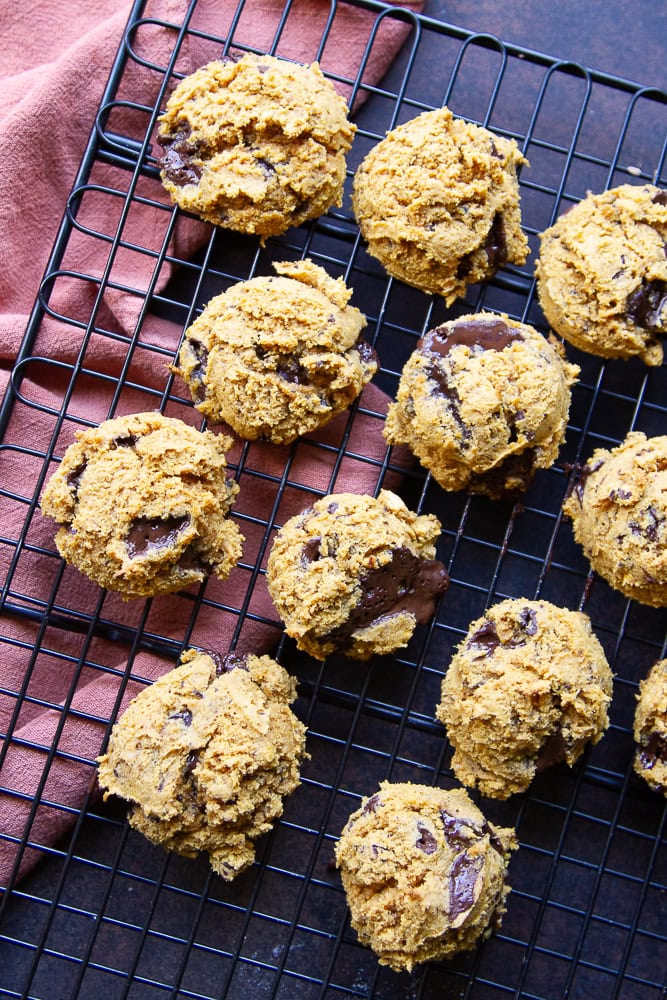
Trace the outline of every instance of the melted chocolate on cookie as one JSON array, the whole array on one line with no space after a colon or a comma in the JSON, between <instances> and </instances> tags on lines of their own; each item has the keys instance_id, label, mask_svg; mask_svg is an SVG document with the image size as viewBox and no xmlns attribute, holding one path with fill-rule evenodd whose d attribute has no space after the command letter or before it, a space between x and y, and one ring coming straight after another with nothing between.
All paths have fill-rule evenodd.
<instances>
[{"instance_id":1,"label":"melted chocolate on cookie","mask_svg":"<svg viewBox=\"0 0 667 1000\"><path fill-rule=\"evenodd\" d=\"M667 760L667 740L663 734L653 732L650 736L646 745L640 749L638 754L641 765L644 769L649 770L653 769L657 763Z\"/></svg>"},{"instance_id":2,"label":"melted chocolate on cookie","mask_svg":"<svg viewBox=\"0 0 667 1000\"><path fill-rule=\"evenodd\" d=\"M361 598L347 620L324 638L342 649L346 646L354 632L369 625L381 618L405 611L413 613L418 623L425 624L433 614L437 597L446 590L450 577L441 561L422 559L403 546L394 550L389 562L372 570L360 581Z\"/></svg>"},{"instance_id":3,"label":"melted chocolate on cookie","mask_svg":"<svg viewBox=\"0 0 667 1000\"><path fill-rule=\"evenodd\" d=\"M216 652L210 654L215 664L215 672L217 677L237 669L242 669L247 671L247 656L233 652L223 655Z\"/></svg>"},{"instance_id":4,"label":"melted chocolate on cookie","mask_svg":"<svg viewBox=\"0 0 667 1000\"><path fill-rule=\"evenodd\" d=\"M667 325L667 283L660 280L648 281L644 280L638 288L627 297L626 304L626 315L635 324L645 329L658 332L664 332Z\"/></svg>"},{"instance_id":5,"label":"melted chocolate on cookie","mask_svg":"<svg viewBox=\"0 0 667 1000\"><path fill-rule=\"evenodd\" d=\"M451 867L449 887L449 916L453 918L471 909L475 902L475 887L484 863L483 856L471 857L464 851L456 857Z\"/></svg>"},{"instance_id":6,"label":"melted chocolate on cookie","mask_svg":"<svg viewBox=\"0 0 667 1000\"><path fill-rule=\"evenodd\" d=\"M501 351L511 343L523 340L522 331L505 323L501 318L490 317L464 320L434 328L420 339L417 346L421 350L437 354L442 357L446 356L454 346L463 345L471 348L480 347L484 350Z\"/></svg>"},{"instance_id":7,"label":"melted chocolate on cookie","mask_svg":"<svg viewBox=\"0 0 667 1000\"><path fill-rule=\"evenodd\" d=\"M190 515L184 515L161 519L139 518L132 522L126 538L127 553L131 559L143 555L157 549L163 549L172 547L177 538L190 523Z\"/></svg>"},{"instance_id":8,"label":"melted chocolate on cookie","mask_svg":"<svg viewBox=\"0 0 667 1000\"><path fill-rule=\"evenodd\" d=\"M483 492L493 499L510 498L516 494L524 492L530 484L534 476L535 470L535 449L527 448L521 452L509 455L497 466L483 473L475 473L470 480L469 487L474 492L478 492L483 486ZM514 480L513 486L508 486L508 480Z\"/></svg>"}]
</instances>

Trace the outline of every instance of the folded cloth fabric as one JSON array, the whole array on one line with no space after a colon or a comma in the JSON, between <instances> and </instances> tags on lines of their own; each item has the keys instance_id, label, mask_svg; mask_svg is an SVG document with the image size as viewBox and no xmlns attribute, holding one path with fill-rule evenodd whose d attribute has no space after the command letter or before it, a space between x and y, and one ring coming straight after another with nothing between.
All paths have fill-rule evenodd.
<instances>
[{"instance_id":1,"label":"folded cloth fabric","mask_svg":"<svg viewBox=\"0 0 667 1000\"><path fill-rule=\"evenodd\" d=\"M157 408L191 422L198 416L172 386L166 364L173 360L184 325L148 313L148 297L164 293L176 261L186 261L211 238L211 227L176 214L157 180L98 158L69 208L75 222L59 269L43 292L49 303L30 355L18 366L14 378L18 393L0 452L0 561L7 605L0 617L0 734L0 886L11 886L72 826L94 789L94 763L111 720L138 691L174 664L158 653L171 639L174 653L191 644L225 651L231 645L260 651L274 647L282 632L264 585L262 569L273 529L319 494L336 490L373 492L386 472L387 451L381 434L386 398L373 385L366 388L355 420L343 414L317 435L286 448L239 442L229 459L242 489L235 509L246 540L242 562L225 583L210 580L201 592L123 604L116 595L103 593L56 557L53 525L40 515L37 501L47 474L46 454L60 456L78 428L121 413ZM6 9L3 30L3 78L0 93L0 144L6 193L0 201L0 394L10 377L39 281L86 144L108 73L130 10L129 5L93 0L78 9L74 26L70 6L51 0L31 8L29 31L24 8ZM370 12L339 4L332 20L329 0L294 4L281 27L284 4L273 0L200 0L193 12L178 0L149 0L127 44L130 54L105 129L141 146L176 46L173 73L187 73L220 53L220 39L231 37L231 43L306 62L317 58L347 96L356 77L377 83L410 29L409 21L384 17L378 25ZM192 32L179 37L184 15ZM98 629L86 630L93 617Z\"/></svg>"}]
</instances>

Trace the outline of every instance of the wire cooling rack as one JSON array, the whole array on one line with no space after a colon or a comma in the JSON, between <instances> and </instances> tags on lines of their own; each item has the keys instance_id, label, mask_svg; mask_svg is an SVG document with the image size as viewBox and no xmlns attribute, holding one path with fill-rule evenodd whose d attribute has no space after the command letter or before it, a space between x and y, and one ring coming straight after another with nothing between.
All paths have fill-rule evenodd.
<instances>
[{"instance_id":1,"label":"wire cooling rack","mask_svg":"<svg viewBox=\"0 0 667 1000\"><path fill-rule=\"evenodd\" d=\"M183 387L168 374L182 331L213 293L269 268L271 260L308 256L351 284L383 366L375 381L390 396L417 337L446 316L485 307L546 328L535 299L533 275L539 232L585 192L627 182L665 184L665 94L444 24L362 0L333 5L316 56L325 52L336 9L365 9L373 20L365 57L370 58L386 23L401 23L410 32L388 75L377 85L350 78L351 100L364 96L347 178L387 129L443 102L458 114L517 140L532 164L521 175L522 212L533 255L526 267L509 267L447 313L442 303L391 280L364 251L347 197L343 208L265 245L190 221L190 242L175 239L183 220L162 197L150 135L169 82L179 77L181 49L196 42L209 59L235 44L244 4L224 37L199 30L194 2L178 25L143 17L143 4L135 4L67 210L2 412L4 458L21 455L22 481L1 484L9 517L1 526L3 660L26 665L17 682L1 678L3 704L10 708L3 754L19 748L39 763L32 794L3 784L0 790L25 819L17 831L0 830L0 843L17 856L1 905L0 994L41 998L338 998L625 998L655 1000L665 995L665 808L632 772L632 719L638 682L665 651L666 612L634 605L592 576L559 511L573 467L599 446L615 446L630 429L666 433L667 368L647 369L638 362L605 362L567 349L583 370L574 394L567 439L556 466L540 473L517 506L444 492L417 467L397 475L390 452L366 447L382 428L381 406L362 403L331 432L280 451L273 462L254 446L238 447L231 463L245 497L234 515L251 542L231 581L147 603L123 604L89 585L59 560L38 508L39 493L76 429L113 414L158 408L196 424L199 420ZM526 793L505 803L481 802L491 820L516 827L521 846L511 861L509 907L501 930L474 952L400 976L382 968L352 933L332 850L348 814L385 778L454 786L449 746L434 716L442 675L470 620L504 596L538 596L589 613L616 675L610 730L572 769L559 766L541 774ZM171 661L201 632L200 623L218 625L228 645L248 626L273 635L274 654L300 679L296 711L307 724L311 758L279 824L259 843L255 865L229 885L211 874L206 862L164 854L128 828L121 803L102 804L94 789L94 753L66 742L69 719L108 733L108 717L78 706L78 691L92 680L111 680L121 695L134 664L157 654ZM346 464L374 490L390 484L417 510L436 513L444 526L438 551L453 578L432 625L422 627L405 652L361 666L335 659L322 665L298 653L255 597L272 534L286 512L337 486ZM50 779L70 764L86 770L84 802L68 802ZM40 356L40 340L49 322L65 330L74 347L61 358ZM277 52L298 6L287 3L268 50ZM52 845L36 822L43 811L61 823L62 836ZM58 700L40 695L39 679L48 671L62 678ZM139 67L154 86L151 100L131 89ZM90 223L100 202L115 222L107 231ZM52 721L41 740L26 735L42 712ZM117 319L119 300L133 303L133 325ZM102 252L105 265L97 275L84 265ZM312 482L307 471L320 460L327 474ZM20 879L17 866L27 857L39 863ZM151 51L157 38L168 39L168 55ZM164 338L163 317L170 317L175 336ZM147 280L132 283L133 261Z\"/></svg>"}]
</instances>

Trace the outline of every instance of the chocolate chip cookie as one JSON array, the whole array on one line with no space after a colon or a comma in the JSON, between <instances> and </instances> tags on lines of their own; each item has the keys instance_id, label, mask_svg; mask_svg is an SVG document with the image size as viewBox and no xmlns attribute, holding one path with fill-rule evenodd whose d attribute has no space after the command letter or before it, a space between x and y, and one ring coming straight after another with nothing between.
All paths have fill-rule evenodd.
<instances>
[{"instance_id":1,"label":"chocolate chip cookie","mask_svg":"<svg viewBox=\"0 0 667 1000\"><path fill-rule=\"evenodd\" d=\"M447 790L409 783L400 784L382 783L378 792L363 800L360 808L348 820L336 848L336 857L351 914L351 922L361 943L372 948L381 963L397 971L411 970L416 963L449 957L458 952L468 950L500 926L509 887L505 881L510 851L518 846L512 829L492 826L463 790Z\"/></svg>"},{"instance_id":2,"label":"chocolate chip cookie","mask_svg":"<svg viewBox=\"0 0 667 1000\"><path fill-rule=\"evenodd\" d=\"M269 830L283 810L283 798L299 785L299 765L305 755L305 728L289 708L296 696L296 683L279 664L267 656L211 655L191 648L182 655L181 664L141 692L131 703L112 730L107 751L99 760L98 780L106 798L113 794L130 802L129 823L152 842L189 857L207 852L212 869L229 881L250 865L255 857L254 841Z\"/></svg>"},{"instance_id":3,"label":"chocolate chip cookie","mask_svg":"<svg viewBox=\"0 0 667 1000\"><path fill-rule=\"evenodd\" d=\"M341 278L334 279L309 260L273 264L278 277L258 277L237 284L211 300L199 318L188 328L175 371L183 377L190 389L198 409L214 422L225 422L242 437L285 444L322 425L349 406L378 369L375 353L359 336L367 321L361 312L349 304L351 293Z\"/></svg>"},{"instance_id":4,"label":"chocolate chip cookie","mask_svg":"<svg viewBox=\"0 0 667 1000\"><path fill-rule=\"evenodd\" d=\"M421 338L402 371L396 401L389 406L384 433L388 443L407 445L445 490L468 490L498 499L527 489L537 469L551 466L565 437L572 387L580 368L566 362L560 349L532 328L501 315L482 313L459 317L436 328Z\"/></svg>"},{"instance_id":5,"label":"chocolate chip cookie","mask_svg":"<svg viewBox=\"0 0 667 1000\"><path fill-rule=\"evenodd\" d=\"M528 243L521 229L517 167L527 163L514 142L456 118L446 107L422 114L395 129L368 153L354 177L353 210L370 253L395 277L426 292L442 295L448 304L465 294L468 285L489 278L505 263L523 264L528 254Z\"/></svg>"},{"instance_id":6,"label":"chocolate chip cookie","mask_svg":"<svg viewBox=\"0 0 667 1000\"><path fill-rule=\"evenodd\" d=\"M389 653L407 644L418 625L432 618L437 598L448 586L448 576L443 564L434 558L440 523L434 515L416 515L393 493L383 489L377 497L344 493L327 495L285 523L274 540L267 566L268 589L288 634L296 640L298 648L321 660L336 652L364 661L376 653Z\"/></svg>"},{"instance_id":7,"label":"chocolate chip cookie","mask_svg":"<svg viewBox=\"0 0 667 1000\"><path fill-rule=\"evenodd\" d=\"M562 761L572 766L588 743L597 743L608 725L607 709L612 696L612 675L603 651L586 615L554 606L545 601L508 599L489 609L484 616L473 622L451 661L443 682L437 716L445 726L454 751L452 767L459 780L485 795L503 799L528 787L536 772Z\"/></svg>"},{"instance_id":8,"label":"chocolate chip cookie","mask_svg":"<svg viewBox=\"0 0 667 1000\"><path fill-rule=\"evenodd\" d=\"M645 680L641 682L634 722L634 737L637 747L634 762L634 770L646 781L653 791L667 795L667 658L654 664Z\"/></svg>"},{"instance_id":9,"label":"chocolate chip cookie","mask_svg":"<svg viewBox=\"0 0 667 1000\"><path fill-rule=\"evenodd\" d=\"M633 432L616 449L597 449L581 471L576 485L563 505L563 512L571 518L575 538L582 547L593 569L613 587L631 599L657 607L667 607L667 435L648 438L643 433Z\"/></svg>"},{"instance_id":10,"label":"chocolate chip cookie","mask_svg":"<svg viewBox=\"0 0 667 1000\"><path fill-rule=\"evenodd\" d=\"M240 558L243 537L228 516L239 487L228 477L225 454L232 441L224 436L196 430L179 420L156 413L141 413L104 421L99 427L77 432L77 441L68 447L58 469L48 483L41 500L42 511L61 525L54 540L62 557L101 586L117 591L125 598L145 597L175 591L204 579L209 573L225 580Z\"/></svg>"},{"instance_id":11,"label":"chocolate chip cookie","mask_svg":"<svg viewBox=\"0 0 667 1000\"><path fill-rule=\"evenodd\" d=\"M157 140L163 150L160 159L161 179L175 204L216 225L265 238L323 214L331 205L341 205L347 154L356 128L347 120L347 105L316 65L301 65L265 55L246 54L241 57L210 62L182 81L173 92L160 119Z\"/></svg>"},{"instance_id":12,"label":"chocolate chip cookie","mask_svg":"<svg viewBox=\"0 0 667 1000\"><path fill-rule=\"evenodd\" d=\"M542 234L540 258L537 267L539 301L552 328L581 350L609 358L638 357L648 365L661 365L664 349L659 339L667 333L667 192L652 185L623 185L600 194L592 194L560 216L556 223Z\"/></svg>"}]
</instances>

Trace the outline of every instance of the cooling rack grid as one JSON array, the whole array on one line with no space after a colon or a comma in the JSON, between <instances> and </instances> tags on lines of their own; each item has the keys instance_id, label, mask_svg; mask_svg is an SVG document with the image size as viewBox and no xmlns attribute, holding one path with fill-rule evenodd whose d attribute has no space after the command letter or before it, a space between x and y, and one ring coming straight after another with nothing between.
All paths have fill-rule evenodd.
<instances>
[{"instance_id":1,"label":"cooling rack grid","mask_svg":"<svg viewBox=\"0 0 667 1000\"><path fill-rule=\"evenodd\" d=\"M237 445L231 463L242 490L235 516L250 542L231 581L128 606L82 580L61 562L39 512L40 489L77 429L114 414L154 408L199 424L184 386L168 373L183 330L211 296L241 279L269 272L271 261L307 256L350 283L382 365L375 384L390 397L418 336L445 317L483 308L502 311L547 330L535 298L533 275L539 232L585 192L628 182L665 184L666 94L379 3L342 1L331 5L317 52L326 71L327 45L340 12L366 11L371 27L362 66L368 64L387 24L406 26L406 40L388 75L378 84L332 76L349 87L359 128L348 163L348 193L343 208L261 247L256 241L185 219L165 201L150 139L168 84L179 76L188 44L210 59L232 46L245 50L243 27L251 5L240 2L230 27L216 36L198 27L197 3L190 3L178 25L145 16L142 2L134 6L61 227L1 415L4 457L21 453L22 480L1 483L9 518L0 528L3 591L0 641L21 670L0 682L3 703L9 706L2 756L18 747L40 765L34 795L0 784L22 824L0 838L17 859L0 905L0 992L8 997L257 998L373 997L555 1000L567 996L656 1000L665 994L665 800L651 793L632 773L632 718L638 682L665 652L666 612L632 604L592 576L559 511L575 464L634 429L666 433L667 369L604 361L567 349L582 370L561 455L516 505L445 493L418 467L400 468L381 440L382 402L367 396L332 428L268 457L265 448ZM332 850L348 814L385 778L454 786L449 746L433 714L448 659L471 619L505 596L541 597L588 613L616 674L610 730L572 770L560 766L540 775L524 795L482 805L492 821L516 826L521 847L510 862L512 893L502 929L474 952L400 976L382 968L352 933ZM245 633L270 636L275 654L300 680L296 713L307 723L310 760L279 824L260 842L256 864L229 886L211 874L206 862L167 855L128 829L120 803L102 804L94 791L94 755L67 741L71 719L103 736L110 717L80 706L79 693L91 683L110 684L116 709L124 689L144 676L137 666L157 656L170 660L214 628L232 644ZM459 115L516 139L531 163L521 174L522 214L532 253L525 267L509 267L451 308L393 280L366 254L350 209L349 184L356 165L387 129L443 102ZM432 624L421 627L406 651L360 666L335 658L323 665L297 653L258 597L272 534L288 513L351 480L375 490L388 484L418 511L436 513L444 526L438 550L453 579ZM67 802L54 780L72 766L87 774L85 801ZM59 358L39 354L49 323L68 332L72 347ZM300 6L287 2L266 51L280 53ZM42 697L39 679L58 670L61 681L58 701ZM57 819L63 835L52 845L38 823L43 812ZM40 861L23 878L16 877L22 858ZM95 225L102 205L109 227Z\"/></svg>"}]
</instances>

